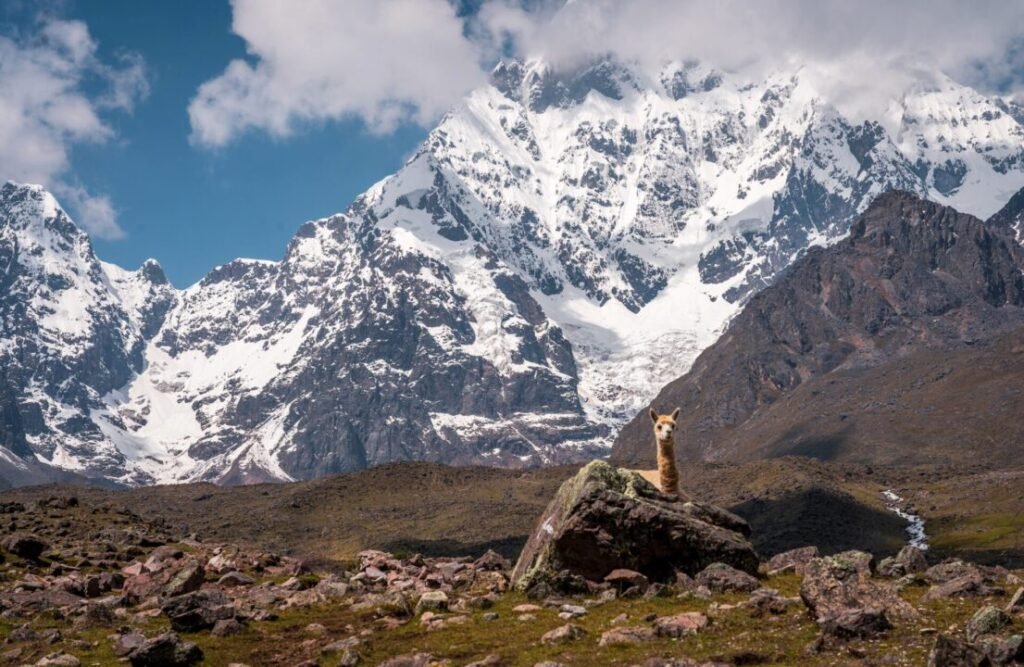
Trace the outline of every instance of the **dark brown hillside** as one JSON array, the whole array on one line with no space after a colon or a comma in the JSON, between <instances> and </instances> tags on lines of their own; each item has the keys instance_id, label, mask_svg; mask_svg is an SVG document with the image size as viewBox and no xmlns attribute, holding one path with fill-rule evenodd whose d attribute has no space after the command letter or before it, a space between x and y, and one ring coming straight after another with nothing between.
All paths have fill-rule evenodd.
<instances>
[{"instance_id":1,"label":"dark brown hillside","mask_svg":"<svg viewBox=\"0 0 1024 667\"><path fill-rule=\"evenodd\" d=\"M820 429L826 440L815 443L813 434L800 431L817 418L810 405L789 417L766 415L775 403L812 378L852 372L843 391L852 394L854 386L870 377L864 371L920 351L943 350L931 361L907 368L905 372L922 372L921 381L941 370L940 357L977 346L980 341L1024 327L1024 251L1002 227L989 228L976 218L902 192L889 192L879 197L852 227L849 239L827 249L813 248L774 285L751 299L720 339L700 356L689 373L666 386L653 403L659 408L682 407L679 454L685 461L802 453L827 458L869 461L884 451L884 459L923 463L958 459L965 445L963 429L945 434L944 442L923 449L900 437L896 429L874 434L871 419ZM649 466L653 457L647 416L639 415L623 429L613 448L613 461ZM955 403L960 389L953 381L937 385L951 393L942 397L918 390L917 399L933 401L914 410L933 410ZM1012 439L974 452L979 458L1001 460L1013 455ZM871 408L878 397L843 407L847 416ZM755 415L768 432L741 428ZM1009 368L1002 376L1009 387L1016 384ZM1004 406L1012 411L1019 395ZM998 384L985 389L999 395ZM982 422L985 413L972 412Z\"/></svg>"},{"instance_id":2,"label":"dark brown hillside","mask_svg":"<svg viewBox=\"0 0 1024 667\"><path fill-rule=\"evenodd\" d=\"M881 464L902 464L938 461L965 465L981 460L998 465L1013 465L1024 452L1024 361L1024 328L974 345L922 350L874 367L839 370L808 380L770 405L763 407L722 441L714 455L718 459L745 460L795 454L826 460Z\"/></svg>"}]
</instances>

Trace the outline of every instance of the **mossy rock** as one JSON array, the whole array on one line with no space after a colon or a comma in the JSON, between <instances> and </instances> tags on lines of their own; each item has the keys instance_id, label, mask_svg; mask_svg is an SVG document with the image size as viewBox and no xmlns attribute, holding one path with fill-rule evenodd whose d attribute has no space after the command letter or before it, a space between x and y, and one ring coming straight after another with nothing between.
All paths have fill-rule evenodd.
<instances>
[{"instance_id":1,"label":"mossy rock","mask_svg":"<svg viewBox=\"0 0 1024 667\"><path fill-rule=\"evenodd\" d=\"M600 582L611 570L624 568L641 572L653 581L671 580L677 571L693 575L714 562L722 562L749 573L756 573L759 558L745 536L750 529L741 518L713 505L690 502L661 492L635 472L614 467L602 461L594 461L583 468L572 478L564 482L538 522L513 571L513 585L519 590L526 590L536 583L565 581L568 576Z\"/></svg>"}]
</instances>

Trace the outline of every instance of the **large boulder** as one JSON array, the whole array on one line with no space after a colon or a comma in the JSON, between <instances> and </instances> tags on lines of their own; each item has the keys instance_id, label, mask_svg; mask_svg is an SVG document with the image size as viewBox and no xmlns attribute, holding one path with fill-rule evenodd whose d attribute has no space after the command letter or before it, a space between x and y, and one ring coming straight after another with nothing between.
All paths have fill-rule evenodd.
<instances>
[{"instance_id":1,"label":"large boulder","mask_svg":"<svg viewBox=\"0 0 1024 667\"><path fill-rule=\"evenodd\" d=\"M908 620L918 617L917 611L899 596L893 586L872 580L871 564L873 560L870 554L857 551L850 551L832 556L813 559L806 564L799 596L815 617L818 624L826 633L843 638L872 636L889 628L892 619Z\"/></svg>"},{"instance_id":2,"label":"large boulder","mask_svg":"<svg viewBox=\"0 0 1024 667\"><path fill-rule=\"evenodd\" d=\"M539 520L537 527L524 548L512 573L512 585L520 591L542 582L551 585L572 578L600 582L615 569L635 570L654 581L672 581L677 571L694 575L713 563L724 563L748 573L755 574L760 560L746 537L750 529L741 518L714 506L684 501L675 496L662 493L637 473L613 467L602 461L593 461L564 483Z\"/></svg>"},{"instance_id":3,"label":"large boulder","mask_svg":"<svg viewBox=\"0 0 1024 667\"><path fill-rule=\"evenodd\" d=\"M189 667L203 661L203 651L194 643L182 640L177 634L172 632L163 634L152 639L147 640L131 650L127 657L133 667Z\"/></svg>"},{"instance_id":4,"label":"large boulder","mask_svg":"<svg viewBox=\"0 0 1024 667\"><path fill-rule=\"evenodd\" d=\"M967 643L954 638L942 635L938 635L929 656L928 667L981 667L992 664L986 655L979 649Z\"/></svg>"},{"instance_id":5,"label":"large boulder","mask_svg":"<svg viewBox=\"0 0 1024 667\"><path fill-rule=\"evenodd\" d=\"M45 550L49 548L48 543L34 534L21 532L15 532L5 537L0 541L0 545L7 551L15 555L28 560L35 560L39 558Z\"/></svg>"},{"instance_id":6,"label":"large boulder","mask_svg":"<svg viewBox=\"0 0 1024 667\"><path fill-rule=\"evenodd\" d=\"M169 598L164 601L160 610L169 618L172 629L181 632L195 632L206 629L211 629L218 620L234 618L237 611L225 594L218 590L202 590Z\"/></svg>"}]
</instances>

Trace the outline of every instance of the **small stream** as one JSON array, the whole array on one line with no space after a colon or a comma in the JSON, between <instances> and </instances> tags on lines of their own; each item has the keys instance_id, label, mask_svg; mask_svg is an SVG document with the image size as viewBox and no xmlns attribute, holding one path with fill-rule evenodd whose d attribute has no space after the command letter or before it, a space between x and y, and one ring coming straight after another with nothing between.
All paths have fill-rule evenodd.
<instances>
[{"instance_id":1,"label":"small stream","mask_svg":"<svg viewBox=\"0 0 1024 667\"><path fill-rule=\"evenodd\" d=\"M907 522L906 532L908 544L924 551L929 549L924 520L917 514L907 511L904 499L891 490L885 490L881 493L886 502L886 508Z\"/></svg>"}]
</instances>

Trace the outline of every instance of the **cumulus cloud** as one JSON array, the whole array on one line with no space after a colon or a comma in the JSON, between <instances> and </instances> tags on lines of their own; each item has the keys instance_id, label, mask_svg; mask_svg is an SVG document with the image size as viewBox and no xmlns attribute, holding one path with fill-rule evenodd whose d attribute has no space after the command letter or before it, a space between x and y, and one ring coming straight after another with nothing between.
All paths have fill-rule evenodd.
<instances>
[{"instance_id":1,"label":"cumulus cloud","mask_svg":"<svg viewBox=\"0 0 1024 667\"><path fill-rule=\"evenodd\" d=\"M983 0L970 3L954 0L760 0L485 0L477 11L460 18L446 0L310 0L299 5L268 0L233 0L234 31L247 42L250 58L232 61L220 76L202 85L189 108L195 142L220 147L248 129L264 130L277 137L287 136L302 122L360 116L373 130L386 131L400 121L431 122L470 88L484 80L487 66L503 55L543 59L556 67L569 67L606 54L654 68L669 60L699 59L719 69L758 74L782 67L805 66L823 89L849 109L882 104L927 72L941 72L984 91L1013 95L1024 88L1024 3Z\"/></svg>"},{"instance_id":2,"label":"cumulus cloud","mask_svg":"<svg viewBox=\"0 0 1024 667\"><path fill-rule=\"evenodd\" d=\"M97 56L97 45L84 22L48 19L40 22L32 33L20 39L0 35L0 169L0 178L44 184L68 202L84 229L101 238L119 238L124 235L116 220L116 212L108 197L89 193L82 185L74 182L70 161L70 151L75 144L105 142L114 137L114 132L100 115L109 110L131 110L135 102L147 93L144 64L138 56L126 55L116 64L102 63ZM98 84L97 93L86 92Z\"/></svg>"},{"instance_id":3,"label":"cumulus cloud","mask_svg":"<svg viewBox=\"0 0 1024 667\"><path fill-rule=\"evenodd\" d=\"M75 222L95 237L111 240L116 240L124 238L124 232L117 222L117 212L108 196L89 193L82 185L72 185L64 183L58 183L53 188L55 194L76 213Z\"/></svg>"},{"instance_id":4,"label":"cumulus cloud","mask_svg":"<svg viewBox=\"0 0 1024 667\"><path fill-rule=\"evenodd\" d=\"M855 3L831 0L583 0L531 8L510 0L494 0L481 8L480 21L494 33L512 41L520 53L566 64L609 52L624 59L654 64L669 59L692 58L706 60L723 69L739 69L760 64L773 67L781 63L841 60L851 56L869 56L886 65L895 58L910 58L957 75L964 74L976 63L1004 59L1010 47L1024 35L1024 4L991 0L966 3L955 0L864 0Z\"/></svg>"},{"instance_id":5,"label":"cumulus cloud","mask_svg":"<svg viewBox=\"0 0 1024 667\"><path fill-rule=\"evenodd\" d=\"M276 137L288 136L299 124L361 117L372 131L387 132L403 121L426 124L445 111L452 101L484 80L476 46L464 36L464 23L446 0L307 0L297 3L257 0L233 0L233 31L246 41L250 58L231 61L221 75L203 84L188 108L194 141L205 146L221 146L248 129L261 129Z\"/></svg>"},{"instance_id":6,"label":"cumulus cloud","mask_svg":"<svg viewBox=\"0 0 1024 667\"><path fill-rule=\"evenodd\" d=\"M836 0L578 0L528 9L514 0L494 0L483 7L478 20L491 40L513 44L512 50L524 57L540 57L556 66L568 67L607 53L625 61L656 67L667 61L696 59L720 69L757 77L774 70L803 68L804 75L836 106L855 119L882 118L911 85L928 84L938 72L987 93L1017 94L1024 86L1022 43L1024 36L1024 3L988 0L966 3L955 0L864 0L854 3Z\"/></svg>"}]
</instances>

